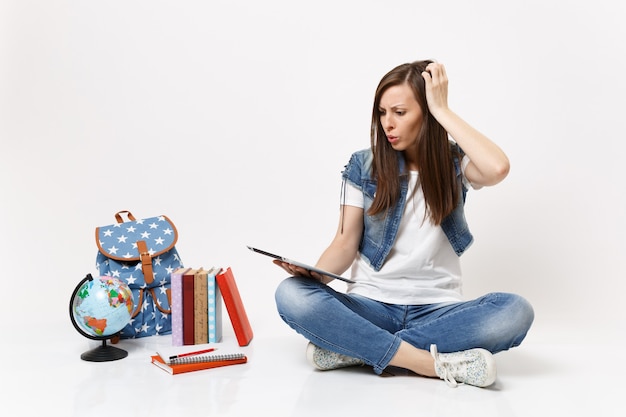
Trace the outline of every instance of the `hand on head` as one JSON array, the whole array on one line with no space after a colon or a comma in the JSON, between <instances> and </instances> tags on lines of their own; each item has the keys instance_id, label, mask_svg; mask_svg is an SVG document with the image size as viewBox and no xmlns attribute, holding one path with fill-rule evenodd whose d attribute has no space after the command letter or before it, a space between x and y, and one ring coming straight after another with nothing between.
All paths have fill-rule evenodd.
<instances>
[{"instance_id":1,"label":"hand on head","mask_svg":"<svg viewBox=\"0 0 626 417\"><path fill-rule=\"evenodd\" d=\"M433 62L427 65L425 71L422 72L422 76L425 80L426 92L426 98L430 112L434 114L439 110L448 108L447 98L448 94L448 80L444 65L440 63Z\"/></svg>"}]
</instances>

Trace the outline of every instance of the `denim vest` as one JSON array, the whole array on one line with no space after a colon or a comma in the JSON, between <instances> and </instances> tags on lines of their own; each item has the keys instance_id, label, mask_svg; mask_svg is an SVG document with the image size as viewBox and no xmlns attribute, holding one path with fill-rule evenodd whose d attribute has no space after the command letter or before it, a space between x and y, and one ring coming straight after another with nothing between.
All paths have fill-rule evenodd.
<instances>
[{"instance_id":1,"label":"denim vest","mask_svg":"<svg viewBox=\"0 0 626 417\"><path fill-rule=\"evenodd\" d=\"M371 205L377 188L376 180L371 178L371 171L373 155L371 149L365 149L354 153L342 173L343 182L347 181L362 191L364 199L364 228L359 247L359 251L377 272L381 269L395 241L401 218L405 208L408 191L408 179L406 175L401 176L401 191L398 203L386 213L380 213L374 216L367 215L367 211ZM462 191L462 195L456 208L442 221L441 226L455 252L460 257L473 241L473 237L469 230L464 213L464 206L467 190L462 180L461 162L455 157L454 164L459 185ZM398 152L400 172L403 172L405 163L402 154Z\"/></svg>"}]
</instances>

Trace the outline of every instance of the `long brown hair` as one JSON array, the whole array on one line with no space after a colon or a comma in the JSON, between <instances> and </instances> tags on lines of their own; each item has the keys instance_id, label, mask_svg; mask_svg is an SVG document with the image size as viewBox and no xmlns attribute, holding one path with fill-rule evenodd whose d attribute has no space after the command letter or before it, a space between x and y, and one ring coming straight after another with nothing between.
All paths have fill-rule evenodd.
<instances>
[{"instance_id":1,"label":"long brown hair","mask_svg":"<svg viewBox=\"0 0 626 417\"><path fill-rule=\"evenodd\" d=\"M455 207L458 202L459 194L453 159L454 148L450 146L447 132L430 113L427 104L424 79L421 74L432 60L426 60L403 64L393 69L382 78L376 90L373 106L371 128L371 145L373 152L372 178L377 181L377 190L372 204L368 211L369 216L385 212L397 204L400 194L400 177L408 172L399 172L398 153L387 140L381 123L380 102L383 93L392 86L406 84L411 88L424 116L422 125L418 135L416 148L419 178L425 199L427 213L432 223L438 225Z\"/></svg>"}]
</instances>

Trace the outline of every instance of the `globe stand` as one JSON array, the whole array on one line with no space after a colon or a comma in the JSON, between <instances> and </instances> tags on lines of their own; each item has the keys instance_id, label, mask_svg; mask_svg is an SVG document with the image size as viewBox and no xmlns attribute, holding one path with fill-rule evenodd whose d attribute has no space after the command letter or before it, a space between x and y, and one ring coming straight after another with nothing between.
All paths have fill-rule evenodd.
<instances>
[{"instance_id":1,"label":"globe stand","mask_svg":"<svg viewBox=\"0 0 626 417\"><path fill-rule=\"evenodd\" d=\"M97 362L102 362L118 360L124 358L128 356L128 352L124 350L107 344L106 339L102 341L102 345L95 348L87 351L81 354L81 359L86 361Z\"/></svg>"},{"instance_id":2,"label":"globe stand","mask_svg":"<svg viewBox=\"0 0 626 417\"><path fill-rule=\"evenodd\" d=\"M87 338L94 340L102 341L101 345L85 352L81 354L81 359L86 361L97 362L104 362L122 359L128 356L128 352L124 350L107 344L107 340L116 336L119 332L115 334L107 336L94 336L87 333L80 328L74 319L73 310L73 301L81 287L88 281L94 280L91 274L87 274L85 278L77 285L70 299L69 312L71 321L75 329L82 335Z\"/></svg>"}]
</instances>

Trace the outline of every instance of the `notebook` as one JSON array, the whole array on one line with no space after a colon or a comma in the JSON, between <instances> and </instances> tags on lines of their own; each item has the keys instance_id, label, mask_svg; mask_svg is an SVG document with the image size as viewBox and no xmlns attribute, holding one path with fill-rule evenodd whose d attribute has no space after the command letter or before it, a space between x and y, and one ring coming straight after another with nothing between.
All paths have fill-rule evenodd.
<instances>
[{"instance_id":1,"label":"notebook","mask_svg":"<svg viewBox=\"0 0 626 417\"><path fill-rule=\"evenodd\" d=\"M184 356L172 358L163 358L163 356L159 355L163 362L169 365L175 365L188 364L210 362L215 362L245 359L245 354L237 352L239 353L233 353L219 354L215 353L211 354L204 354L189 356Z\"/></svg>"},{"instance_id":2,"label":"notebook","mask_svg":"<svg viewBox=\"0 0 626 417\"><path fill-rule=\"evenodd\" d=\"M306 264L298 261L268 252L251 246L247 246L251 251L279 260L283 262L298 266L310 271L316 272L319 274L334 278L348 283L354 283L355 281L349 279L341 276Z\"/></svg>"},{"instance_id":3,"label":"notebook","mask_svg":"<svg viewBox=\"0 0 626 417\"><path fill-rule=\"evenodd\" d=\"M186 357L196 357L209 354L217 355L218 353L222 353L223 346L216 344L199 344L191 346L182 346L162 347L155 353L162 358L165 363L169 364L171 359Z\"/></svg>"},{"instance_id":4,"label":"notebook","mask_svg":"<svg viewBox=\"0 0 626 417\"><path fill-rule=\"evenodd\" d=\"M151 356L151 362L159 368L173 375L178 374L227 366L247 363L247 357L242 353L232 353L234 354L218 355L210 355L187 357L183 357L179 363L166 363L159 354Z\"/></svg>"}]
</instances>

